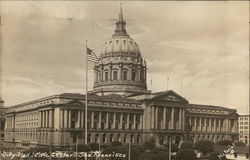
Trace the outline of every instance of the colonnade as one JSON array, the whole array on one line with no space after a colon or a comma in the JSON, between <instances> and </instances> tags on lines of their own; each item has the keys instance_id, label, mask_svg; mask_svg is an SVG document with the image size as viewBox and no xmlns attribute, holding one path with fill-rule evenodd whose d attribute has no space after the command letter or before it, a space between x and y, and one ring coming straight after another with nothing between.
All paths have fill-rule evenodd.
<instances>
[{"instance_id":1,"label":"colonnade","mask_svg":"<svg viewBox=\"0 0 250 160\"><path fill-rule=\"evenodd\" d=\"M98 111L88 111L88 115L87 120L89 130L90 129L143 129L142 126L142 115L143 117L142 113L138 113L120 112L99 111ZM60 118L61 116L60 123L60 127L63 128L85 128L85 110L79 110L61 109L60 112Z\"/></svg>"},{"instance_id":2,"label":"colonnade","mask_svg":"<svg viewBox=\"0 0 250 160\"><path fill-rule=\"evenodd\" d=\"M15 116L13 115L11 116L7 116L6 119L6 123L5 121L6 125L5 123L5 128L9 128L14 129L15 127Z\"/></svg>"},{"instance_id":3,"label":"colonnade","mask_svg":"<svg viewBox=\"0 0 250 160\"><path fill-rule=\"evenodd\" d=\"M39 122L39 126L42 128L50 128L54 127L54 110L52 109L48 110L39 111L39 117L40 121Z\"/></svg>"},{"instance_id":4,"label":"colonnade","mask_svg":"<svg viewBox=\"0 0 250 160\"><path fill-rule=\"evenodd\" d=\"M185 116L186 112L184 108L176 107L168 107L156 106L152 106L150 107L151 117L151 129L155 129L172 130L184 130L185 128Z\"/></svg>"},{"instance_id":5,"label":"colonnade","mask_svg":"<svg viewBox=\"0 0 250 160\"><path fill-rule=\"evenodd\" d=\"M191 127L191 131L211 132L232 132L236 133L238 128L238 124L236 119L221 118L203 117L189 117L188 120L188 122Z\"/></svg>"}]
</instances>

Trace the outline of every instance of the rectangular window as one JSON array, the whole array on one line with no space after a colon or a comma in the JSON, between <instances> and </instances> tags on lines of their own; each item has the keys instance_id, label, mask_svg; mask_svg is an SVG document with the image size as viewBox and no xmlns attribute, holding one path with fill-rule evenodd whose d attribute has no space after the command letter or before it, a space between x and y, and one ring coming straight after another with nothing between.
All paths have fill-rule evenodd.
<instances>
[{"instance_id":1,"label":"rectangular window","mask_svg":"<svg viewBox=\"0 0 250 160\"><path fill-rule=\"evenodd\" d=\"M105 81L109 80L108 79L108 72L105 72Z\"/></svg>"},{"instance_id":2,"label":"rectangular window","mask_svg":"<svg viewBox=\"0 0 250 160\"><path fill-rule=\"evenodd\" d=\"M113 80L117 80L118 78L118 73L119 72L115 71L113 73Z\"/></svg>"},{"instance_id":3,"label":"rectangular window","mask_svg":"<svg viewBox=\"0 0 250 160\"><path fill-rule=\"evenodd\" d=\"M127 80L127 71L124 71L123 74L123 80Z\"/></svg>"},{"instance_id":4,"label":"rectangular window","mask_svg":"<svg viewBox=\"0 0 250 160\"><path fill-rule=\"evenodd\" d=\"M99 73L99 81L102 81L101 73Z\"/></svg>"},{"instance_id":5,"label":"rectangular window","mask_svg":"<svg viewBox=\"0 0 250 160\"><path fill-rule=\"evenodd\" d=\"M136 72L133 71L132 74L132 81L135 81L136 77Z\"/></svg>"}]
</instances>

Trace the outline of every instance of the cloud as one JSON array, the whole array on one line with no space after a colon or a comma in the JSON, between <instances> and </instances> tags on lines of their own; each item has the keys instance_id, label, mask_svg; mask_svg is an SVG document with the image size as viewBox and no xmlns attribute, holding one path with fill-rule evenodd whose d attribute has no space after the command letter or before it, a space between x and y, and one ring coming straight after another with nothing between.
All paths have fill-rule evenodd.
<instances>
[{"instance_id":1,"label":"cloud","mask_svg":"<svg viewBox=\"0 0 250 160\"><path fill-rule=\"evenodd\" d=\"M146 58L148 66L148 88L151 89L151 75L153 79L152 91L160 91L167 88L166 76L170 76L169 87L182 94L192 103L208 104L236 108L240 111L249 106L248 99L248 79L249 75L248 70L248 34L248 2L188 2L140 1L136 2L126 1L123 5L124 17L127 23L127 30L130 35L139 45L143 58ZM1 31L2 75L5 79L2 83L3 98L7 105L14 104L35 98L62 92L83 92L85 88L85 40L88 40L88 47L100 53L104 42L113 35L115 27L115 21L118 17L119 9L119 2L96 2L76 1L72 2L60 1L33 1L21 2L1 1L1 17L2 22ZM89 91L93 83L92 66L89 65ZM22 94L16 90L23 90ZM183 90L180 89L183 83Z\"/></svg>"}]
</instances>

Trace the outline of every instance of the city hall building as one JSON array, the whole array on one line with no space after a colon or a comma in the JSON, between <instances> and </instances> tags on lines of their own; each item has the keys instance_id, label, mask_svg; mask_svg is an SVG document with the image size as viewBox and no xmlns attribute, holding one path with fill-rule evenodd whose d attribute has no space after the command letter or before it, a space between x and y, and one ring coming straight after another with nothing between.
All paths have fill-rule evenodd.
<instances>
[{"instance_id":1,"label":"city hall building","mask_svg":"<svg viewBox=\"0 0 250 160\"><path fill-rule=\"evenodd\" d=\"M158 146L167 143L171 141L178 144L184 141L189 141L196 142L200 140L210 140L215 142L227 139L232 140L238 140L237 124L238 118L236 110L218 106L193 104L177 93L171 90L153 93L147 89L147 66L146 62L143 58L137 43L127 34L125 26L126 26L121 9L116 25L115 31L111 38L106 41L101 55L94 67L94 81L93 90L88 92L87 129L87 143L95 143L107 144L116 141L124 143L141 144L153 138ZM29 147L40 145L67 146L77 143L80 144L85 144L85 94L62 93L64 94L54 95L24 103L8 107L6 115L5 136L5 143Z\"/></svg>"}]
</instances>

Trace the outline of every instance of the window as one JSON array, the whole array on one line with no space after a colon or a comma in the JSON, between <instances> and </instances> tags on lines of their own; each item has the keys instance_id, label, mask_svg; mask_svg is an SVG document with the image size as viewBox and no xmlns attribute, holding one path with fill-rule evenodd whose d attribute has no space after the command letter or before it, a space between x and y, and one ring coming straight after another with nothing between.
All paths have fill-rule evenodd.
<instances>
[{"instance_id":1,"label":"window","mask_svg":"<svg viewBox=\"0 0 250 160\"><path fill-rule=\"evenodd\" d=\"M105 72L105 81L109 80L108 79L108 72Z\"/></svg>"},{"instance_id":2,"label":"window","mask_svg":"<svg viewBox=\"0 0 250 160\"><path fill-rule=\"evenodd\" d=\"M99 81L102 81L101 73L99 73Z\"/></svg>"},{"instance_id":3,"label":"window","mask_svg":"<svg viewBox=\"0 0 250 160\"><path fill-rule=\"evenodd\" d=\"M127 71L124 71L123 74L123 80L127 80Z\"/></svg>"},{"instance_id":4,"label":"window","mask_svg":"<svg viewBox=\"0 0 250 160\"><path fill-rule=\"evenodd\" d=\"M113 73L113 80L117 80L118 78L118 73L119 72L115 71Z\"/></svg>"},{"instance_id":5,"label":"window","mask_svg":"<svg viewBox=\"0 0 250 160\"><path fill-rule=\"evenodd\" d=\"M134 70L132 73L132 81L135 81L136 79L136 72Z\"/></svg>"}]
</instances>

